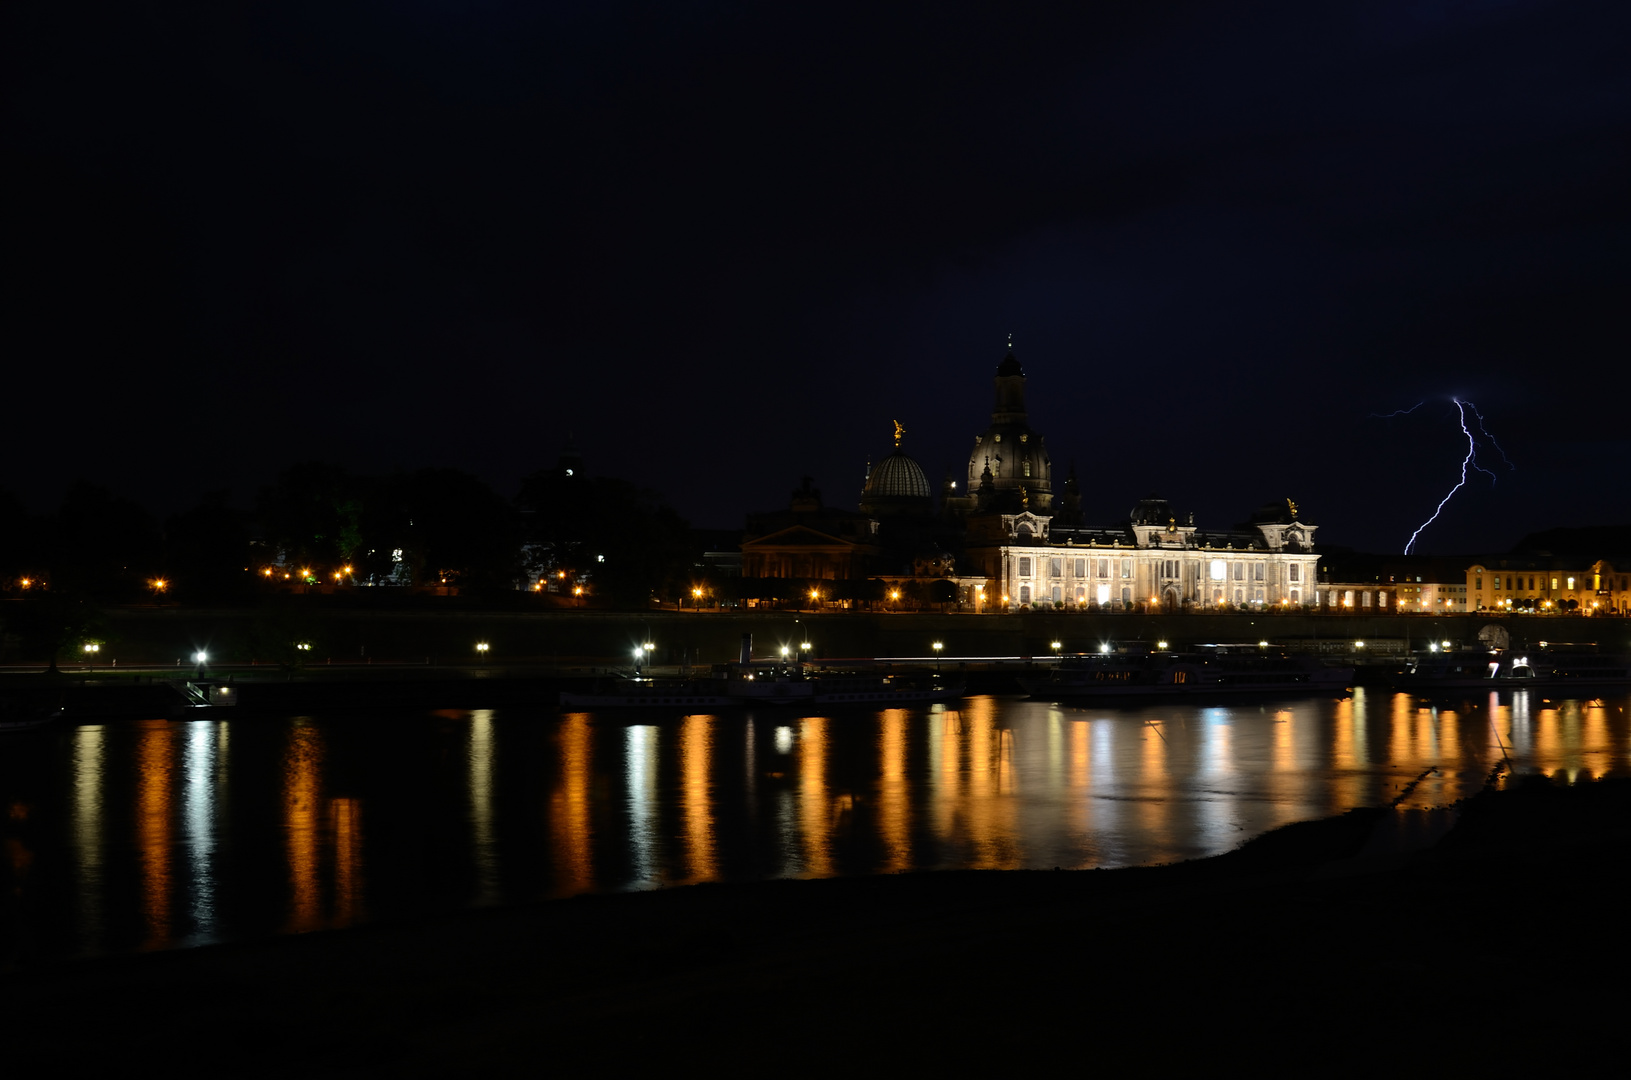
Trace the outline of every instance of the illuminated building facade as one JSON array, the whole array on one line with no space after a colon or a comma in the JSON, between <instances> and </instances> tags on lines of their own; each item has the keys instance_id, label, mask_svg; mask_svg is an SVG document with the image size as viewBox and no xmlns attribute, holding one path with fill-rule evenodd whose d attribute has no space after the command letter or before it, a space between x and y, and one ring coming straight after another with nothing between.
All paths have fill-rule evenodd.
<instances>
[{"instance_id":1,"label":"illuminated building facade","mask_svg":"<svg viewBox=\"0 0 1631 1080\"><path fill-rule=\"evenodd\" d=\"M1044 438L1027 424L1024 373L1011 348L995 375L995 403L989 428L975 439L968 465L969 486L964 495L945 498L946 509L966 521L964 574L979 574L987 581L985 610L1034 608L1231 607L1306 606L1315 602L1318 558L1312 547L1316 527L1301 520L1296 503L1272 504L1259 510L1248 525L1229 531L1198 530L1190 514L1182 524L1168 502L1153 495L1139 502L1125 524L1102 529L1080 524L1080 495L1073 476L1056 501L1051 460Z\"/></svg>"},{"instance_id":2,"label":"illuminated building facade","mask_svg":"<svg viewBox=\"0 0 1631 1080\"><path fill-rule=\"evenodd\" d=\"M1597 613L1602 614L1631 614L1631 573L1604 559L1583 565L1572 560L1545 560L1498 559L1474 563L1466 569L1465 587L1470 610Z\"/></svg>"}]
</instances>

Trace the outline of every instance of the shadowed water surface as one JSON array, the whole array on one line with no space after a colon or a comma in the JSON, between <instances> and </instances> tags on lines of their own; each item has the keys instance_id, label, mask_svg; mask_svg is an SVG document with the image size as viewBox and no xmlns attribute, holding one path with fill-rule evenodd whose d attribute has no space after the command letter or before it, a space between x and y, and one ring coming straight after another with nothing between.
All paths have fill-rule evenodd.
<instances>
[{"instance_id":1,"label":"shadowed water surface","mask_svg":"<svg viewBox=\"0 0 1631 1080\"><path fill-rule=\"evenodd\" d=\"M340 926L437 910L697 882L959 868L1077 868L1158 863L1218 853L1282 824L1390 802L1425 772L1403 806L1444 806L1478 789L1496 762L1575 780L1628 769L1631 696L1549 700L1530 690L1434 701L1358 688L1351 696L1215 706L1073 707L988 696L919 709L802 714L792 711L675 716L474 710L420 714L89 725L10 737L0 744L0 799L5 807L3 962L147 950Z\"/></svg>"}]
</instances>

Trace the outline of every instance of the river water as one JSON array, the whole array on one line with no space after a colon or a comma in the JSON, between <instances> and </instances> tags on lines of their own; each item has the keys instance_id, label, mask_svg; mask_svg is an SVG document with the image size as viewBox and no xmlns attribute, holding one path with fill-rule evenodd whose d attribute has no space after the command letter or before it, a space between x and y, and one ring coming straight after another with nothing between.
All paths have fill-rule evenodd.
<instances>
[{"instance_id":1,"label":"river water","mask_svg":"<svg viewBox=\"0 0 1631 1080\"><path fill-rule=\"evenodd\" d=\"M1349 695L1220 705L1068 706L997 696L913 709L808 713L787 710L665 717L519 710L110 723L7 736L0 743L0 807L5 807L0 964L149 950L338 927L441 910L710 881L863 874L946 868L1086 868L1158 863L1218 853L1284 823L1390 802L1425 772L1402 806L1443 806L1477 790L1505 754L1517 769L1575 780L1631 770L1631 694L1577 700L1518 690L1436 700L1361 688Z\"/></svg>"}]
</instances>

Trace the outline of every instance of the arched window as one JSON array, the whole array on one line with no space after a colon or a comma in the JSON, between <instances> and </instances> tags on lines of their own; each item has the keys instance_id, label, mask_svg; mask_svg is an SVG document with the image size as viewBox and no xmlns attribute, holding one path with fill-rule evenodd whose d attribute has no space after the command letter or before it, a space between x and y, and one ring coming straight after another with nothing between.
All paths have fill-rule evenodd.
<instances>
[{"instance_id":1,"label":"arched window","mask_svg":"<svg viewBox=\"0 0 1631 1080\"><path fill-rule=\"evenodd\" d=\"M1021 604L1029 604L1031 599L1031 589L1029 585L1022 585L1019 591L1019 599Z\"/></svg>"}]
</instances>

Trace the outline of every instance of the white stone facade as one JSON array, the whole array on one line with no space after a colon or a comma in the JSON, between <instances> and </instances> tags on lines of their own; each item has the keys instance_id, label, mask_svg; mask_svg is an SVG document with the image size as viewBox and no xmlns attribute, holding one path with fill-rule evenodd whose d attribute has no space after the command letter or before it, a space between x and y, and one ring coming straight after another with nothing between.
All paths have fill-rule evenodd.
<instances>
[{"instance_id":1,"label":"white stone facade","mask_svg":"<svg viewBox=\"0 0 1631 1080\"><path fill-rule=\"evenodd\" d=\"M1203 534L1192 526L1133 524L1122 530L1072 530L1061 542L1052 537L1049 517L1024 513L1000 516L1006 541L975 551L1001 598L990 609L1099 607L1116 610L1152 606L1167 608L1307 606L1316 603L1318 556L1310 549L1314 527L1295 520L1258 525L1252 533Z\"/></svg>"}]
</instances>

